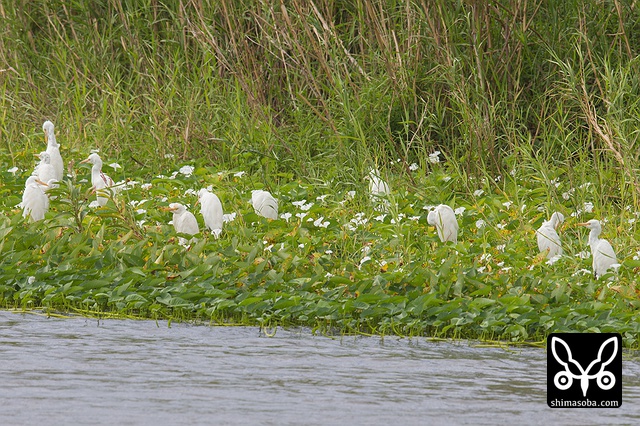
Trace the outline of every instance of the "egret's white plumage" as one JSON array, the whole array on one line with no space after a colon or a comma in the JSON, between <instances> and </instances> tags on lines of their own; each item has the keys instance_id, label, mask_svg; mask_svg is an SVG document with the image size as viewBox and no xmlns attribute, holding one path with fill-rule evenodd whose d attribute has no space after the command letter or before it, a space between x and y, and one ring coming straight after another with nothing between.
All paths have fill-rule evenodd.
<instances>
[{"instance_id":1,"label":"egret's white plumage","mask_svg":"<svg viewBox=\"0 0 640 426\"><path fill-rule=\"evenodd\" d=\"M278 203L276 199L267 191L261 190L252 190L252 199L251 201L255 211L259 215L271 219L277 219L278 215Z\"/></svg>"},{"instance_id":2,"label":"egret's white plumage","mask_svg":"<svg viewBox=\"0 0 640 426\"><path fill-rule=\"evenodd\" d=\"M564 215L559 212L554 212L548 221L544 221L536 232L538 246L541 253L547 252L546 257L550 259L555 256L563 255L560 238L556 230L558 226L564 222Z\"/></svg>"},{"instance_id":3,"label":"egret's white plumage","mask_svg":"<svg viewBox=\"0 0 640 426\"><path fill-rule=\"evenodd\" d=\"M456 243L457 243L457 235L459 227L454 211L449 205L439 204L434 210L430 211L427 217L427 221L430 225L435 226L439 237L442 242L450 241Z\"/></svg>"},{"instance_id":4,"label":"egret's white plumage","mask_svg":"<svg viewBox=\"0 0 640 426\"><path fill-rule=\"evenodd\" d=\"M173 225L177 233L182 233L190 235L194 235L199 233L199 227L197 221L195 217L192 213L188 211L184 205L177 203L171 203L167 210L173 212Z\"/></svg>"},{"instance_id":5,"label":"egret's white plumage","mask_svg":"<svg viewBox=\"0 0 640 426\"><path fill-rule=\"evenodd\" d=\"M52 179L58 180L55 168L51 163L51 159L50 154L44 151L39 154L40 161L35 170L35 174L36 173L39 180L43 182L47 182Z\"/></svg>"},{"instance_id":6,"label":"egret's white plumage","mask_svg":"<svg viewBox=\"0 0 640 426\"><path fill-rule=\"evenodd\" d=\"M88 158L80 162L83 163L91 163L92 167L91 180L93 188L97 194L97 202L99 206L103 206L108 202L108 198L100 195L105 193L109 188L113 187L114 183L113 179L112 179L101 171L102 165L102 161L98 154L92 153ZM114 189L111 193L115 194Z\"/></svg>"},{"instance_id":7,"label":"egret's white plumage","mask_svg":"<svg viewBox=\"0 0 640 426\"><path fill-rule=\"evenodd\" d=\"M22 199L23 217L31 216L30 217L32 221L38 221L44 219L45 213L47 212L49 205L49 200L43 189L47 185L36 177L38 176L30 176L26 181Z\"/></svg>"},{"instance_id":8,"label":"egret's white plumage","mask_svg":"<svg viewBox=\"0 0 640 426\"><path fill-rule=\"evenodd\" d=\"M53 167L55 171L55 177L58 181L62 180L64 171L64 166L62 158L60 152L59 148L60 146L57 142L54 132L54 124L50 121L46 121L43 125L43 129L45 134L45 138L47 143L47 148L46 152L50 155L50 163Z\"/></svg>"},{"instance_id":9,"label":"egret's white plumage","mask_svg":"<svg viewBox=\"0 0 640 426\"><path fill-rule=\"evenodd\" d=\"M217 239L222 231L223 223L223 210L221 202L217 195L203 188L198 193L198 198L201 208L200 210L204 220L205 226L210 229Z\"/></svg>"},{"instance_id":10,"label":"egret's white plumage","mask_svg":"<svg viewBox=\"0 0 640 426\"><path fill-rule=\"evenodd\" d=\"M365 180L369 180L369 188L370 196L373 202L377 204L375 209L384 211L388 209L389 205L389 201L386 197L390 194L390 190L389 186L386 181L381 178L380 173L377 169L371 169L369 173L365 178Z\"/></svg>"},{"instance_id":11,"label":"egret's white plumage","mask_svg":"<svg viewBox=\"0 0 640 426\"><path fill-rule=\"evenodd\" d=\"M590 229L589 242L592 254L592 261L593 271L597 279L606 272L612 265L617 264L617 260L616 255L611 245L607 240L601 239L599 237L602 228L600 222L597 220L593 219L583 223L579 223L578 226L584 226Z\"/></svg>"}]
</instances>

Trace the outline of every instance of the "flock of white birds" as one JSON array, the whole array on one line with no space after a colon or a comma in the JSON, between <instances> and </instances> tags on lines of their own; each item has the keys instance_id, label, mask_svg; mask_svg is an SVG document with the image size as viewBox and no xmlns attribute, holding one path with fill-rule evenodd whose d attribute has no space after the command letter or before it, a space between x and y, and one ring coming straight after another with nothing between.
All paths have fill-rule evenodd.
<instances>
[{"instance_id":1,"label":"flock of white birds","mask_svg":"<svg viewBox=\"0 0 640 426\"><path fill-rule=\"evenodd\" d=\"M37 154L40 161L26 182L22 199L23 217L29 216L32 221L43 220L49 206L48 190L56 185L63 177L64 167L59 145L54 134L54 124L50 121L46 121L43 126L47 147L46 151ZM589 240L592 256L593 272L597 278L604 274L618 262L610 242L599 238L602 228L598 219L577 224L590 229ZM536 232L538 247L541 253L546 253L547 259L563 255L560 237L557 232L558 226L564 222L564 214L555 211L548 221L544 221ZM441 241L457 243L459 226L453 209L449 205L441 204L429 211L427 218L428 224L434 226ZM222 203L217 195L206 189L201 189L198 193L198 202L205 225L217 239L222 231L224 220ZM98 154L94 153L80 163L92 163L91 182L98 206L103 206L108 202L109 196L116 194L118 189L113 180L102 171L102 161ZM200 233L197 219L183 204L171 203L165 210L173 212L173 225L177 233L193 235ZM389 205L390 188L377 169L372 169L365 178L369 183L369 193L378 210L387 210ZM278 202L267 190L254 190L250 199L256 214L274 220L278 218ZM179 239L184 243L184 238Z\"/></svg>"}]
</instances>

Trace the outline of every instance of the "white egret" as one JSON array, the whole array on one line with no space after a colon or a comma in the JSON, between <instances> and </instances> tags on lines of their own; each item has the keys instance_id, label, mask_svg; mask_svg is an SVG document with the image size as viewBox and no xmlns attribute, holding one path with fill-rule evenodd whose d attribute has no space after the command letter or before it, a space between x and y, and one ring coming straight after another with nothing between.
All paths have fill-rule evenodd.
<instances>
[{"instance_id":1,"label":"white egret","mask_svg":"<svg viewBox=\"0 0 640 426\"><path fill-rule=\"evenodd\" d=\"M222 231L223 223L223 210L221 202L217 195L203 188L198 193L198 201L201 207L200 210L204 220L205 226L210 229L216 238L219 236Z\"/></svg>"},{"instance_id":2,"label":"white egret","mask_svg":"<svg viewBox=\"0 0 640 426\"><path fill-rule=\"evenodd\" d=\"M102 161L98 154L92 153L89 157L80 163L92 163L92 169L91 180L94 191L97 193L97 202L99 206L104 206L107 202L109 198L100 195L106 191L114 185L114 181L107 175L101 171L102 165ZM115 195L115 190L111 192Z\"/></svg>"},{"instance_id":3,"label":"white egret","mask_svg":"<svg viewBox=\"0 0 640 426\"><path fill-rule=\"evenodd\" d=\"M55 171L55 177L58 181L62 180L64 171L64 166L62 158L59 150L60 146L57 142L54 132L54 125L51 121L47 121L43 124L43 128L45 135L45 140L47 143L47 148L46 152L50 155L50 162L53 167Z\"/></svg>"},{"instance_id":4,"label":"white egret","mask_svg":"<svg viewBox=\"0 0 640 426\"><path fill-rule=\"evenodd\" d=\"M165 210L173 212L173 225L177 233L192 235L199 233L199 227L196 218L192 213L188 211L184 205L177 203L171 203L168 208L163 209Z\"/></svg>"},{"instance_id":5,"label":"white egret","mask_svg":"<svg viewBox=\"0 0 640 426\"><path fill-rule=\"evenodd\" d=\"M590 229L589 240L590 248L591 246L593 271L597 279L604 274L612 265L617 264L617 260L616 255L610 243L606 240L598 238L602 230L601 223L597 220L593 219L583 223L579 223L578 226L584 226Z\"/></svg>"},{"instance_id":6,"label":"white egret","mask_svg":"<svg viewBox=\"0 0 640 426\"><path fill-rule=\"evenodd\" d=\"M43 189L47 184L41 181L35 176L30 176L26 181L22 199L23 217L30 216L32 221L38 221L44 219L45 213L47 212L49 205L49 200Z\"/></svg>"},{"instance_id":7,"label":"white egret","mask_svg":"<svg viewBox=\"0 0 640 426\"><path fill-rule=\"evenodd\" d=\"M389 202L386 198L390 193L390 189L388 184L380 176L380 172L376 169L371 169L369 173L365 178L365 180L369 180L369 190L372 201L379 204L377 207L378 210L386 210L389 206Z\"/></svg>"},{"instance_id":8,"label":"white egret","mask_svg":"<svg viewBox=\"0 0 640 426\"><path fill-rule=\"evenodd\" d=\"M58 180L55 168L51 163L51 159L50 154L44 151L39 154L34 154L40 158L40 162L37 166L34 173L36 173L39 180L43 182L47 182L52 179Z\"/></svg>"},{"instance_id":9,"label":"white egret","mask_svg":"<svg viewBox=\"0 0 640 426\"><path fill-rule=\"evenodd\" d=\"M450 241L457 244L457 235L459 227L454 211L450 206L443 204L439 204L434 210L430 211L427 217L427 221L430 225L435 226L439 237L442 242Z\"/></svg>"},{"instance_id":10,"label":"white egret","mask_svg":"<svg viewBox=\"0 0 640 426\"><path fill-rule=\"evenodd\" d=\"M559 225L563 223L565 218L563 214L559 212L554 212L548 221L544 221L536 232L538 246L541 253L547 253L546 257L550 259L555 256L563 255L560 238L556 230Z\"/></svg>"},{"instance_id":11,"label":"white egret","mask_svg":"<svg viewBox=\"0 0 640 426\"><path fill-rule=\"evenodd\" d=\"M251 201L255 211L259 215L271 219L277 219L278 215L278 203L276 199L267 191L261 190L252 190L252 199Z\"/></svg>"}]
</instances>

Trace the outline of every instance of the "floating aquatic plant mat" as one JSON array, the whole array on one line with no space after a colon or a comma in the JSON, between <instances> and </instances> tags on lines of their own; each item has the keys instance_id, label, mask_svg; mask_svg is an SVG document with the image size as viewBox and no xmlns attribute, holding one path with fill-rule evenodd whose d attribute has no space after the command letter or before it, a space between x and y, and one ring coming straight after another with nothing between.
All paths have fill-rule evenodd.
<instances>
[{"instance_id":1,"label":"floating aquatic plant mat","mask_svg":"<svg viewBox=\"0 0 640 426\"><path fill-rule=\"evenodd\" d=\"M554 204L536 182L514 177L470 180L472 191L462 190L461 177L445 167L411 168L414 185L409 190L406 177L391 165L387 175L392 192L385 205L370 199L365 182L302 182L277 174L267 188L258 177L238 170L223 171L198 163L180 164L167 160L168 173L161 176L135 164L113 165L108 170L124 189L103 207L89 207L95 197L90 188L88 167L79 167L50 193L51 207L44 220L32 223L23 219L19 204L28 170L2 171L0 231L0 304L6 308L40 308L86 315L109 315L259 326L307 326L322 332L386 334L540 343L549 332L621 332L626 345L637 348L640 325L635 277L640 265L637 252L628 250L634 240L636 214L628 208L611 214L604 206L593 206L591 184L573 188L558 178ZM226 221L219 239L205 230L195 236L178 235L169 223L172 214L160 209L176 201L190 208L204 229L196 202L198 189L207 187L222 200ZM621 267L596 280L592 274L586 231L573 225L596 216L605 223L603 233L617 249ZM557 209L568 217L559 231L565 255L551 261L538 252L534 230ZM460 227L457 243L441 243L434 227L427 224L428 209L442 202L453 207ZM256 215L250 203L252 189L268 189L279 201L278 219L270 220Z\"/></svg>"}]
</instances>

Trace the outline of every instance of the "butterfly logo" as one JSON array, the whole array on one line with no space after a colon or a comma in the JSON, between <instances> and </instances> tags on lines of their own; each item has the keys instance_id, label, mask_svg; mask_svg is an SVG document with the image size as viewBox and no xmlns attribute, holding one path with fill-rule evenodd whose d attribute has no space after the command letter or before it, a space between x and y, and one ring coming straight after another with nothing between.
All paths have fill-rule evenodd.
<instances>
[{"instance_id":1,"label":"butterfly logo","mask_svg":"<svg viewBox=\"0 0 640 426\"><path fill-rule=\"evenodd\" d=\"M564 370L557 373L554 378L554 385L561 390L565 390L571 387L574 379L580 380L580 385L585 398L589 385L591 379L595 379L598 386L603 390L609 390L615 385L616 381L614 374L604 370L614 359L618 351L618 341L615 336L610 338L603 342L599 349L597 358L593 361L584 369L573 357L571 350L565 341L558 337L554 336L551 342L551 347L553 355L557 362L564 367ZM613 345L613 352L609 359L605 361L601 360L605 349L608 345ZM570 370L570 365L575 366L581 374L575 374ZM559 351L560 346L564 348L564 354ZM566 361L562 359L564 355L568 356ZM590 372L595 369L599 370L594 373Z\"/></svg>"}]
</instances>

